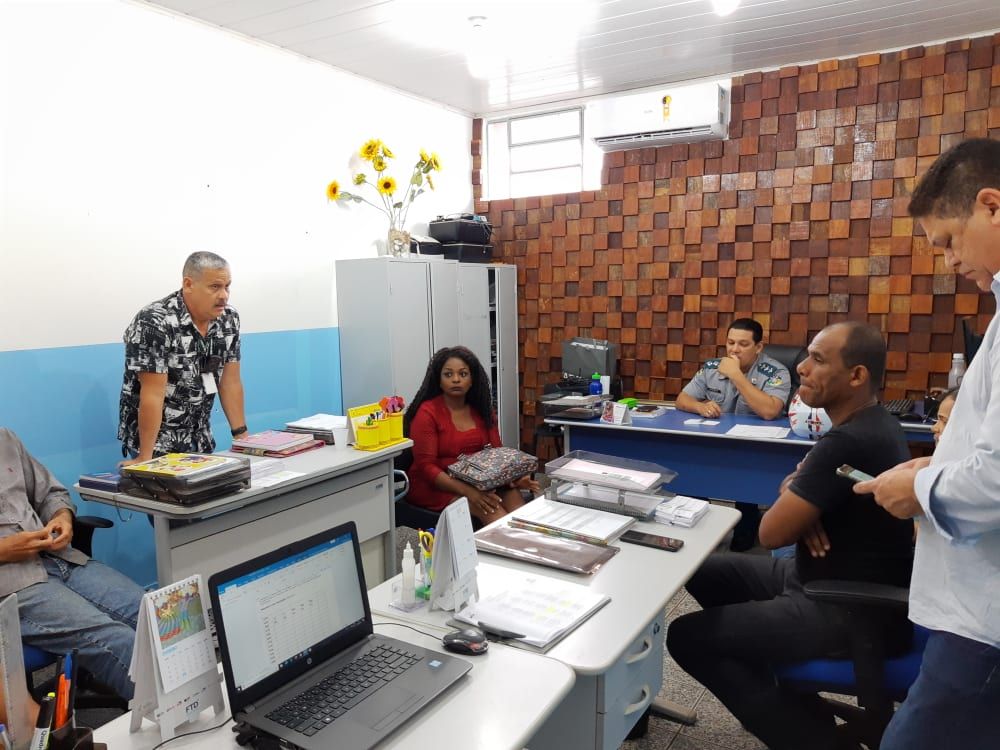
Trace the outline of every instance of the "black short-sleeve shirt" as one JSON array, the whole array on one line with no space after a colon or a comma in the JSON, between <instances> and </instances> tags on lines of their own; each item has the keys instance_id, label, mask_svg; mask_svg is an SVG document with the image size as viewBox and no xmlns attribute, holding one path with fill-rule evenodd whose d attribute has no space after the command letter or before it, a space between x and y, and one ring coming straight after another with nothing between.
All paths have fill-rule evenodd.
<instances>
[{"instance_id":1,"label":"black short-sleeve shirt","mask_svg":"<svg viewBox=\"0 0 1000 750\"><path fill-rule=\"evenodd\" d=\"M898 421L881 406L875 405L857 412L847 422L835 427L822 437L806 456L789 489L821 510L821 522L830 541L831 549L824 558L813 558L801 540L797 546L796 557L799 576L803 582L820 579L861 580L905 586L909 584L913 555L913 525L911 520L896 519L876 504L872 495L854 495L851 481L835 474L837 468L845 463L874 476L910 458L904 433Z\"/></svg>"}]
</instances>

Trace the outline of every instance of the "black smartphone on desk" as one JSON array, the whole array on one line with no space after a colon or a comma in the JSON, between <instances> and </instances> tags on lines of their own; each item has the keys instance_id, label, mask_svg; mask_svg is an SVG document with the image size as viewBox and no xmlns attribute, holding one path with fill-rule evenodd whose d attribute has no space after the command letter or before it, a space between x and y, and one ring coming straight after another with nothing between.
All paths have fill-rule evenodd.
<instances>
[{"instance_id":1,"label":"black smartphone on desk","mask_svg":"<svg viewBox=\"0 0 1000 750\"><path fill-rule=\"evenodd\" d=\"M621 541L673 552L680 550L683 546L683 540L668 537L655 534L630 530L626 530L620 538Z\"/></svg>"}]
</instances>

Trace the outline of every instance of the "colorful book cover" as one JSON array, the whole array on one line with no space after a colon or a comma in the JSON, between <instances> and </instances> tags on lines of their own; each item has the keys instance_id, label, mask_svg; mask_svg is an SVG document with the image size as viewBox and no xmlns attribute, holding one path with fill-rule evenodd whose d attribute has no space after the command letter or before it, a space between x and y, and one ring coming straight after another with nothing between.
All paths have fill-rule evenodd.
<instances>
[{"instance_id":1,"label":"colorful book cover","mask_svg":"<svg viewBox=\"0 0 1000 750\"><path fill-rule=\"evenodd\" d=\"M165 477L189 477L223 468L238 462L238 459L203 454L185 453L171 453L151 460L125 467L126 473Z\"/></svg>"}]
</instances>

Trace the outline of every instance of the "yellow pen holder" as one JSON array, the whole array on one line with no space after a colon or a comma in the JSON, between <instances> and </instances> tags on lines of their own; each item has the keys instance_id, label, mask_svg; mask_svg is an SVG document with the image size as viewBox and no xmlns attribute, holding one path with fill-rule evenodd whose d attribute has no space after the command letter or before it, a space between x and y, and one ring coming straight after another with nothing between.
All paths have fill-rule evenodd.
<instances>
[{"instance_id":1,"label":"yellow pen holder","mask_svg":"<svg viewBox=\"0 0 1000 750\"><path fill-rule=\"evenodd\" d=\"M391 439L390 434L391 431L388 419L382 419L377 421L378 431L378 444L385 444L389 443Z\"/></svg>"},{"instance_id":2,"label":"yellow pen holder","mask_svg":"<svg viewBox=\"0 0 1000 750\"><path fill-rule=\"evenodd\" d=\"M403 412L394 412L389 415L388 420L390 432L390 439L394 441L403 439Z\"/></svg>"},{"instance_id":3,"label":"yellow pen holder","mask_svg":"<svg viewBox=\"0 0 1000 750\"><path fill-rule=\"evenodd\" d=\"M379 444L379 436L380 428L376 423L372 425L358 425L356 428L357 445L361 448L373 448Z\"/></svg>"}]
</instances>

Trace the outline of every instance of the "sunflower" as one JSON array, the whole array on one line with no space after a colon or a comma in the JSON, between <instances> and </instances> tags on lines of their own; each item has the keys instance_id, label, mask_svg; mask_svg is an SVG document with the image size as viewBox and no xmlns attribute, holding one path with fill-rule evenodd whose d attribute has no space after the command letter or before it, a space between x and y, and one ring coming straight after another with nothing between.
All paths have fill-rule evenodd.
<instances>
[{"instance_id":1,"label":"sunflower","mask_svg":"<svg viewBox=\"0 0 1000 750\"><path fill-rule=\"evenodd\" d=\"M359 173L353 176L353 183L359 186L365 183L366 177L364 173Z\"/></svg>"},{"instance_id":2,"label":"sunflower","mask_svg":"<svg viewBox=\"0 0 1000 750\"><path fill-rule=\"evenodd\" d=\"M334 201L338 200L341 196L339 183L335 180L327 185L326 194L328 200Z\"/></svg>"},{"instance_id":3,"label":"sunflower","mask_svg":"<svg viewBox=\"0 0 1000 750\"><path fill-rule=\"evenodd\" d=\"M384 195L392 195L395 191L396 187L396 183L395 179L389 176L380 177L377 187L379 192Z\"/></svg>"},{"instance_id":4,"label":"sunflower","mask_svg":"<svg viewBox=\"0 0 1000 750\"><path fill-rule=\"evenodd\" d=\"M431 169L438 172L441 168L440 160L436 153L432 153L430 156L429 162Z\"/></svg>"},{"instance_id":5,"label":"sunflower","mask_svg":"<svg viewBox=\"0 0 1000 750\"><path fill-rule=\"evenodd\" d=\"M361 157L367 161L370 161L377 156L382 145L381 141L377 139L370 139L364 144L360 150Z\"/></svg>"},{"instance_id":6,"label":"sunflower","mask_svg":"<svg viewBox=\"0 0 1000 750\"><path fill-rule=\"evenodd\" d=\"M421 163L426 164L430 162L430 157L428 153L424 149L420 149L419 155Z\"/></svg>"},{"instance_id":7,"label":"sunflower","mask_svg":"<svg viewBox=\"0 0 1000 750\"><path fill-rule=\"evenodd\" d=\"M382 156L376 155L372 160L372 164L375 170L380 173L384 171L387 167L387 163Z\"/></svg>"},{"instance_id":8,"label":"sunflower","mask_svg":"<svg viewBox=\"0 0 1000 750\"><path fill-rule=\"evenodd\" d=\"M394 154L385 144L381 144L382 152L383 157L391 159L394 158Z\"/></svg>"}]
</instances>

